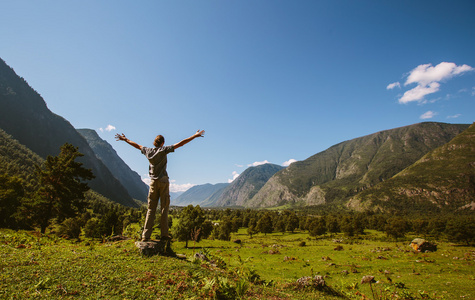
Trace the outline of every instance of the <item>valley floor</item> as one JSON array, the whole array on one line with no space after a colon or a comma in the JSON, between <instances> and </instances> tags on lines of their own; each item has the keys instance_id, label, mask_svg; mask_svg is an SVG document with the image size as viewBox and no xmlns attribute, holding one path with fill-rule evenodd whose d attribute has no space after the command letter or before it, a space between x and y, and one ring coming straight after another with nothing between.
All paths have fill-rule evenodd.
<instances>
[{"instance_id":1,"label":"valley floor","mask_svg":"<svg viewBox=\"0 0 475 300\"><path fill-rule=\"evenodd\" d=\"M251 238L242 232L233 235L233 240L239 239L241 243L210 240L204 240L198 243L189 242L187 249L182 242L173 242L175 252L186 254L187 260L161 256L145 257L140 255L132 239L114 242L88 241L75 242L61 239L53 235L41 235L35 232L16 231L0 229L0 298L5 299L228 299L439 299L475 299L475 248L439 242L437 252L427 253L416 253L409 246L411 238L395 242L387 242L381 233L369 231L362 237L353 239L337 236L317 240L308 238L308 234L296 233L256 235ZM320 275L325 280L326 288L301 285L303 276L314 277ZM362 285L361 280L366 275L374 276L375 283ZM205 254L212 262L193 258L197 252Z\"/></svg>"}]
</instances>

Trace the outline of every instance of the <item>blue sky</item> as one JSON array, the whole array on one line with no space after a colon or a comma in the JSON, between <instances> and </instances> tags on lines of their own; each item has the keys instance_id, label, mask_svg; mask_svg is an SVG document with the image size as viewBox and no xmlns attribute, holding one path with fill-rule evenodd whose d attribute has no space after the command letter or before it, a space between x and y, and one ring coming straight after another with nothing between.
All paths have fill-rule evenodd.
<instances>
[{"instance_id":1,"label":"blue sky","mask_svg":"<svg viewBox=\"0 0 475 300\"><path fill-rule=\"evenodd\" d=\"M116 133L125 133L129 139L150 147L156 134L164 134L167 144L173 144L191 135L198 129L206 129L205 138L195 140L169 156L168 170L174 191L196 184L227 182L253 164L267 162L281 165L290 160L303 160L337 143L379 131L426 121L457 123L473 123L475 118L475 1L250 1L24 1L1 1L0 36L0 57L42 95L51 111L67 119L75 128L93 128L114 147L127 164L145 178L148 170L147 162L139 151L113 138Z\"/></svg>"}]
</instances>

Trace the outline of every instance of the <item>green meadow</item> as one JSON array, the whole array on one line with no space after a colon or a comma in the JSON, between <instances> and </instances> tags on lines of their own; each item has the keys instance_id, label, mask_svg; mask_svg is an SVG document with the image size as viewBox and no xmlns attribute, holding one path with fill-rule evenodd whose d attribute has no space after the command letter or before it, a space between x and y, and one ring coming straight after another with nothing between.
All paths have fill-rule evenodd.
<instances>
[{"instance_id":1,"label":"green meadow","mask_svg":"<svg viewBox=\"0 0 475 300\"><path fill-rule=\"evenodd\" d=\"M63 239L51 234L42 235L32 231L17 231L2 229L0 233L0 299L7 299L341 299L475 299L475 248L439 242L437 252L417 253L409 247L411 237L398 241L387 242L385 235L376 231L365 231L365 235L350 239L340 235L311 240L306 233L255 234L251 239L242 229L231 237L233 241L203 240L198 243L189 242L187 249L184 242L173 242L173 248L180 258L158 256L146 257L139 254L133 239L112 242L93 240L72 241ZM313 277L321 275L325 282L325 287L298 285L297 280L305 276ZM361 283L361 279L367 275L375 276L373 284ZM209 261L195 258L197 253L206 255ZM240 244L232 242L239 239Z\"/></svg>"}]
</instances>

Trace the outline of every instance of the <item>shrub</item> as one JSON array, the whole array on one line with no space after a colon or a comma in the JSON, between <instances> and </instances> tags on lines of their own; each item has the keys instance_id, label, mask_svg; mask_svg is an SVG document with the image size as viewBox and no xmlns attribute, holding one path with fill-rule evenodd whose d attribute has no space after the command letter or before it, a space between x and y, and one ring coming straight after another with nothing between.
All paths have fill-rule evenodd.
<instances>
[{"instance_id":1,"label":"shrub","mask_svg":"<svg viewBox=\"0 0 475 300\"><path fill-rule=\"evenodd\" d=\"M60 236L65 237L69 239L74 239L72 238L78 239L81 233L81 228L79 222L76 218L68 218L61 223L58 228L57 235Z\"/></svg>"}]
</instances>

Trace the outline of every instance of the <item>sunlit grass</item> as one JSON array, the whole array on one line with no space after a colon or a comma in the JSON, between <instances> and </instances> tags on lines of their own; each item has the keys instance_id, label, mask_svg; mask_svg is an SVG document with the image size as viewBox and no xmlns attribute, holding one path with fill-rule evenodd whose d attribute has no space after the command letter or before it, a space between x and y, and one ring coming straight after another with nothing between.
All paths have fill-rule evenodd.
<instances>
[{"instance_id":1,"label":"sunlit grass","mask_svg":"<svg viewBox=\"0 0 475 300\"><path fill-rule=\"evenodd\" d=\"M341 235L321 239L309 238L307 233L288 233L258 234L250 238L242 228L230 241L204 240L198 243L189 242L189 248L184 248L184 242L173 242L175 252L186 254L187 260L158 256L144 257L140 255L132 240L115 242L87 241L76 242L61 239L53 235L41 235L31 232L0 230L0 299L48 298L83 299L97 298L112 299L177 299L178 295L184 299L217 299L217 288L229 293L230 298L236 297L239 290L243 299L315 299L361 299L365 294L368 299L373 299L373 292L377 299L444 299L475 298L474 248L458 246L438 241L438 251L431 253L416 253L408 246L412 236L397 242L387 242L385 236L379 232L368 231L364 237L349 239ZM299 277L322 275L335 294L313 290L296 290L294 284ZM224 262L226 266L215 267L192 258L196 252L206 252ZM359 283L364 275L373 275L377 282L371 285ZM247 282L246 274L255 274L261 279L261 283ZM240 244L232 242L237 239L241 240Z\"/></svg>"}]
</instances>

